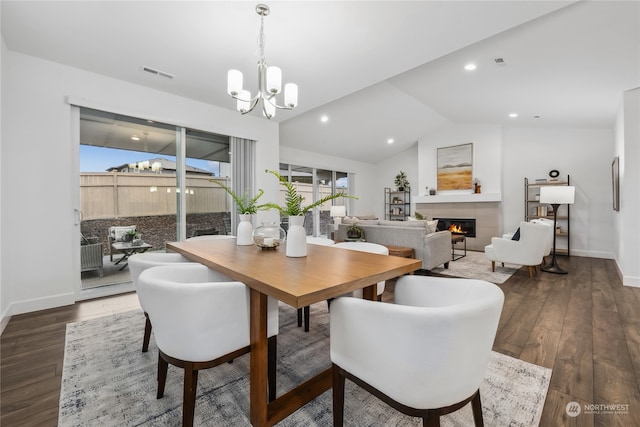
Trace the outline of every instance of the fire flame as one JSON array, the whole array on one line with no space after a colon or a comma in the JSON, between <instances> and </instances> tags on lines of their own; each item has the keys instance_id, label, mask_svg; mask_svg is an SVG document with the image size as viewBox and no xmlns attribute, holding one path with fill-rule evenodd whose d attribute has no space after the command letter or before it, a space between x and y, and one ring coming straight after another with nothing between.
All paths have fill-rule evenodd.
<instances>
[{"instance_id":1,"label":"fire flame","mask_svg":"<svg viewBox=\"0 0 640 427\"><path fill-rule=\"evenodd\" d=\"M449 227L449 231L450 231L453 233L464 234L466 233L459 224L453 224Z\"/></svg>"}]
</instances>

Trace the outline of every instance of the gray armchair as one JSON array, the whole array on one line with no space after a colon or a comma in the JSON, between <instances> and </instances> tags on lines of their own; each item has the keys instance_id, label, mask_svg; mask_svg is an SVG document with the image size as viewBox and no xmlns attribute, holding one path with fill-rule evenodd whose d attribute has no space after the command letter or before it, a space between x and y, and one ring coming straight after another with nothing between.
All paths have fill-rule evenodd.
<instances>
[{"instance_id":1,"label":"gray armchair","mask_svg":"<svg viewBox=\"0 0 640 427\"><path fill-rule=\"evenodd\" d=\"M99 238L93 237L86 238L82 235L81 244L81 272L99 270L100 277L103 277L103 247L102 243L97 242Z\"/></svg>"}]
</instances>

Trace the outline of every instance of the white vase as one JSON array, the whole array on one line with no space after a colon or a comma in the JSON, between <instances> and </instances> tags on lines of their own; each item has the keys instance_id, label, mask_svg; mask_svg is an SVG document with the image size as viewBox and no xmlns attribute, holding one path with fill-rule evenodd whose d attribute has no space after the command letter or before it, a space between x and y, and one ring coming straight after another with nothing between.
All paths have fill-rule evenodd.
<instances>
[{"instance_id":1,"label":"white vase","mask_svg":"<svg viewBox=\"0 0 640 427\"><path fill-rule=\"evenodd\" d=\"M240 222L238 225L236 237L237 245L254 245L253 236L253 229L251 221L251 214L239 214Z\"/></svg>"},{"instance_id":2,"label":"white vase","mask_svg":"<svg viewBox=\"0 0 640 427\"><path fill-rule=\"evenodd\" d=\"M307 253L306 232L303 226L305 217L303 216L289 216L289 227L287 232L286 245L286 256L291 257L306 257Z\"/></svg>"}]
</instances>

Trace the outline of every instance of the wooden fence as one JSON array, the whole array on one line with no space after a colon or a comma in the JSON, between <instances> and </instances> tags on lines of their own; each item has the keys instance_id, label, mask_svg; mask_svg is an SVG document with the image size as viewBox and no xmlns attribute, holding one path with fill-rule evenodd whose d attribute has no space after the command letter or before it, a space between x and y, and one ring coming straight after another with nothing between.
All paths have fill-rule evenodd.
<instances>
[{"instance_id":1,"label":"wooden fence","mask_svg":"<svg viewBox=\"0 0 640 427\"><path fill-rule=\"evenodd\" d=\"M129 217L175 215L177 202L176 191L176 175L169 173L161 174L112 172L108 173L80 173L80 197L83 220ZM228 212L231 208L231 199L224 190L207 176L188 175L186 179L186 201L187 213L205 213ZM312 184L296 183L297 191L305 197L305 206L313 201ZM331 194L331 188L327 186L320 186L320 198ZM285 205L285 189L281 187L279 204ZM229 178L216 178L216 179L230 186ZM330 210L331 202L320 207L322 211ZM345 204L346 200L338 199L335 204ZM262 197L258 203L269 202Z\"/></svg>"}]
</instances>

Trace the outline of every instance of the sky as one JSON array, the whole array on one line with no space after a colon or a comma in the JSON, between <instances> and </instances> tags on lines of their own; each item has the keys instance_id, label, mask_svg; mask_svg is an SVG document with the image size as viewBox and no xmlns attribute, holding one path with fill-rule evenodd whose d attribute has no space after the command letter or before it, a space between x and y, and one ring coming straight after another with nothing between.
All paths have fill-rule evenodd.
<instances>
[{"instance_id":1,"label":"sky","mask_svg":"<svg viewBox=\"0 0 640 427\"><path fill-rule=\"evenodd\" d=\"M158 158L164 158L175 162L175 157L151 153L116 149L99 147L84 145L80 145L80 172L105 172L109 168L115 166ZM212 172L215 176L219 176L219 163L206 160L194 159L188 158L186 162L188 166L194 167Z\"/></svg>"}]
</instances>

